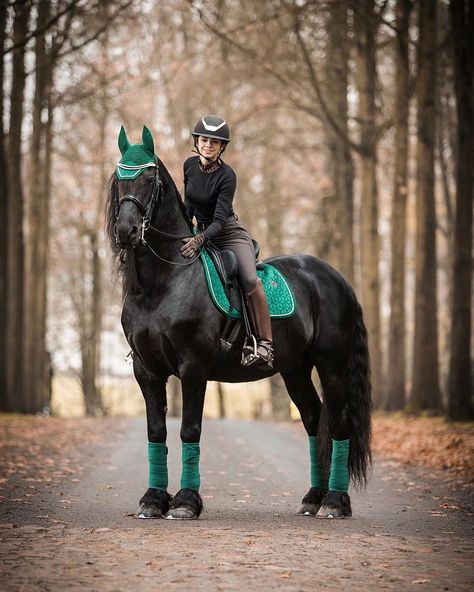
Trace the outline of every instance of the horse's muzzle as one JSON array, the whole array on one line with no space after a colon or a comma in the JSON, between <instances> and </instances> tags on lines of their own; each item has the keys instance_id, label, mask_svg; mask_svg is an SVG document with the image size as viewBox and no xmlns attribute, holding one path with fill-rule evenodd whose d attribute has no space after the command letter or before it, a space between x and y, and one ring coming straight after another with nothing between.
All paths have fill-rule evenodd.
<instances>
[{"instance_id":1,"label":"horse's muzzle","mask_svg":"<svg viewBox=\"0 0 474 592\"><path fill-rule=\"evenodd\" d=\"M119 247L123 249L132 248L136 247L139 241L140 237L139 233L139 229L137 225L125 225L121 224L116 226L116 240Z\"/></svg>"}]
</instances>

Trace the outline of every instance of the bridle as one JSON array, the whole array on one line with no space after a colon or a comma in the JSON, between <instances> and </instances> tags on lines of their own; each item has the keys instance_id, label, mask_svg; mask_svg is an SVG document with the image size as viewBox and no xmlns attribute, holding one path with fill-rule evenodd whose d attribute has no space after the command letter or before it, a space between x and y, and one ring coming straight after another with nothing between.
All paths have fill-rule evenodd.
<instances>
[{"instance_id":1,"label":"bridle","mask_svg":"<svg viewBox=\"0 0 474 592\"><path fill-rule=\"evenodd\" d=\"M134 249L141 243L158 259L169 264L179 266L187 266L192 264L200 257L200 251L195 258L188 262L181 263L165 259L158 254L151 246L145 238L145 234L149 229L169 239L178 239L191 238L194 236L189 234L183 235L176 235L167 233L151 225L150 221L152 217L156 205L161 206L163 195L163 183L159 176L158 164L154 163L147 163L146 165L132 166L127 166L119 163L119 167L131 170L143 169L153 166L155 169L150 198L145 206L132 194L127 194L119 200L117 195L115 203L115 212L116 220L118 220L119 213L121 205L126 202L131 202L137 207L142 217L141 225L138 242L133 247Z\"/></svg>"}]
</instances>

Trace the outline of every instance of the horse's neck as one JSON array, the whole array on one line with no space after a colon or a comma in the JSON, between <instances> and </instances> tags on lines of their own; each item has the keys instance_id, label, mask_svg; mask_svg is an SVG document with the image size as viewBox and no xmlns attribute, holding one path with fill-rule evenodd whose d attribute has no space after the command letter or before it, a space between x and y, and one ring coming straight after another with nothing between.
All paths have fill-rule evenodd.
<instances>
[{"instance_id":1,"label":"horse's neck","mask_svg":"<svg viewBox=\"0 0 474 592\"><path fill-rule=\"evenodd\" d=\"M183 265L173 265L173 263L185 264L186 260L180 255L180 249L183 243L182 237L192 235L191 230L179 202L179 197L173 185L164 188L162 200L156 207L156 211L151 222L153 228L146 233L146 241L156 254L152 253L150 249L142 245L135 252L135 260L138 282L144 291L154 291L160 283L169 286L170 278L183 269ZM179 238L173 238L165 235L174 235Z\"/></svg>"},{"instance_id":2,"label":"horse's neck","mask_svg":"<svg viewBox=\"0 0 474 592\"><path fill-rule=\"evenodd\" d=\"M161 204L157 208L157 213L154 219L153 225L161 231L169 234L180 235L190 235L191 231L180 203L180 199L176 189L172 187L165 189Z\"/></svg>"}]
</instances>

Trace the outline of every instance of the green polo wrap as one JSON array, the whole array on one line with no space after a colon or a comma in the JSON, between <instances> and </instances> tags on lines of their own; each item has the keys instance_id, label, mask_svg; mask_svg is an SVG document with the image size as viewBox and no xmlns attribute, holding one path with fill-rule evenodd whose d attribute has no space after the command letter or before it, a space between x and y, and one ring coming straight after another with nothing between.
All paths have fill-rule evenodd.
<instances>
[{"instance_id":1,"label":"green polo wrap","mask_svg":"<svg viewBox=\"0 0 474 592\"><path fill-rule=\"evenodd\" d=\"M167 457L168 451L166 443L156 443L148 442L149 477L149 487L166 491L168 486L168 478Z\"/></svg>"},{"instance_id":2,"label":"green polo wrap","mask_svg":"<svg viewBox=\"0 0 474 592\"><path fill-rule=\"evenodd\" d=\"M191 489L199 492L200 484L199 464L200 452L200 443L190 443L182 442L182 464L181 485L181 489Z\"/></svg>"},{"instance_id":3,"label":"green polo wrap","mask_svg":"<svg viewBox=\"0 0 474 592\"><path fill-rule=\"evenodd\" d=\"M311 483L311 487L319 488L323 488L323 480L319 460L319 452L317 438L313 436L309 436L310 467Z\"/></svg>"},{"instance_id":4,"label":"green polo wrap","mask_svg":"<svg viewBox=\"0 0 474 592\"><path fill-rule=\"evenodd\" d=\"M349 439L345 440L336 440L332 439L332 451L329 484L329 491L347 492L349 485Z\"/></svg>"}]
</instances>

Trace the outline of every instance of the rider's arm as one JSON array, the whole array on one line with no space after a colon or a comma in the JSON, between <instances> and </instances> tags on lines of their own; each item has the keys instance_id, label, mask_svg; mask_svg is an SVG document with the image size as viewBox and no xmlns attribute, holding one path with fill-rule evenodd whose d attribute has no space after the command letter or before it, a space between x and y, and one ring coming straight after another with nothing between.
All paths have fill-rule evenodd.
<instances>
[{"instance_id":1,"label":"rider's arm","mask_svg":"<svg viewBox=\"0 0 474 592\"><path fill-rule=\"evenodd\" d=\"M209 240L221 231L232 209L232 204L236 188L236 177L234 172L230 168L223 177L219 189L219 193L217 198L215 210L212 222L203 232L204 237Z\"/></svg>"}]
</instances>

